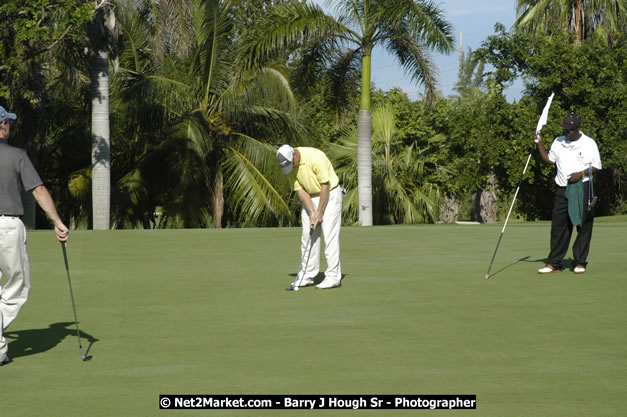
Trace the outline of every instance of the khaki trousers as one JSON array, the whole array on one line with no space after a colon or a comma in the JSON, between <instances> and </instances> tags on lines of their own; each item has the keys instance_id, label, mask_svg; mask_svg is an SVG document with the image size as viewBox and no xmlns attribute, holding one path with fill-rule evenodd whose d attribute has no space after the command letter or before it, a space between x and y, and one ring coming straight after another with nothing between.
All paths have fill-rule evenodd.
<instances>
[{"instance_id":1,"label":"khaki trousers","mask_svg":"<svg viewBox=\"0 0 627 417\"><path fill-rule=\"evenodd\" d=\"M8 348L7 343L3 335L4 330L12 323L27 300L31 286L28 254L26 242L26 229L20 218L0 216L0 362L6 357Z\"/></svg>"}]
</instances>

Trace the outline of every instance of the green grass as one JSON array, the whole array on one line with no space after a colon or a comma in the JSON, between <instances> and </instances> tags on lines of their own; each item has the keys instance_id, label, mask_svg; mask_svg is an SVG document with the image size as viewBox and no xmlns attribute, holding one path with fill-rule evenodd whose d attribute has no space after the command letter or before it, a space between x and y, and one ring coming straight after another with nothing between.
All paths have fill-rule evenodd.
<instances>
[{"instance_id":1,"label":"green grass","mask_svg":"<svg viewBox=\"0 0 627 417\"><path fill-rule=\"evenodd\" d=\"M545 277L536 273L548 252L549 223L508 224L493 266L491 280L484 280L502 225L403 226L342 229L342 265L345 278L341 289L322 291L306 288L297 293L285 291L299 263L299 228L271 229L74 232L67 252L83 342L94 360L81 362L61 249L50 231L32 231L29 236L33 289L28 303L7 333L14 362L0 369L0 408L2 416L387 416L407 416L422 413L438 416L615 416L624 414L627 382L625 245L627 219L600 219L595 226L588 272L580 276L568 271ZM313 411L159 410L158 394L477 394L477 411L325 410Z\"/></svg>"}]
</instances>

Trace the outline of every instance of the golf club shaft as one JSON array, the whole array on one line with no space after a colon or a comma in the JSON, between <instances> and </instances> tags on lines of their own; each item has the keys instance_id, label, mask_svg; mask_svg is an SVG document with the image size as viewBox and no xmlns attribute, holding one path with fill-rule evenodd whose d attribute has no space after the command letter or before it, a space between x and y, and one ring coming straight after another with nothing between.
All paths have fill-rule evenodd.
<instances>
[{"instance_id":1,"label":"golf club shaft","mask_svg":"<svg viewBox=\"0 0 627 417\"><path fill-rule=\"evenodd\" d=\"M300 271L300 276L299 281L297 285L298 288L302 282L303 277L305 274L311 252L312 247L314 243L311 242L314 229L313 227L310 227L309 236L306 246L309 246L308 254L307 259L303 267L304 254L304 252L301 260ZM307 251L306 247L305 249Z\"/></svg>"},{"instance_id":2,"label":"golf club shaft","mask_svg":"<svg viewBox=\"0 0 627 417\"><path fill-rule=\"evenodd\" d=\"M80 332L79 328L77 315L71 282L67 254L65 243L61 242L65 265L68 281L74 315L75 319L76 329L79 347L82 359L86 358L85 357L82 347L80 336Z\"/></svg>"}]
</instances>

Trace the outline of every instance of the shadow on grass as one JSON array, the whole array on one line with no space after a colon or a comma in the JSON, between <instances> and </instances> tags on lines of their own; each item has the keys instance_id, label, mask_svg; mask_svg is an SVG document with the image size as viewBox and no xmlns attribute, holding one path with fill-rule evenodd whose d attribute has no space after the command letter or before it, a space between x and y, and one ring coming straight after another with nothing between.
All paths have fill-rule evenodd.
<instances>
[{"instance_id":1,"label":"shadow on grass","mask_svg":"<svg viewBox=\"0 0 627 417\"><path fill-rule=\"evenodd\" d=\"M562 262L562 271L569 270L573 272L576 265L575 261L573 259L567 258L569 259L563 259ZM542 266L548 264L548 258L544 258L542 259L537 259L533 261L528 261L531 262L542 262Z\"/></svg>"},{"instance_id":2,"label":"shadow on grass","mask_svg":"<svg viewBox=\"0 0 627 417\"><path fill-rule=\"evenodd\" d=\"M494 273L490 275L491 277L508 268L520 262L536 263L540 262L542 266L548 263L548 258L534 259L527 259L531 256L526 256ZM574 260L570 259L564 259L562 262L563 267L562 270L569 270L574 271L575 265L576 267Z\"/></svg>"},{"instance_id":3,"label":"shadow on grass","mask_svg":"<svg viewBox=\"0 0 627 417\"><path fill-rule=\"evenodd\" d=\"M319 272L314 278L314 284L312 285L317 285L323 281L325 277L325 275L323 272ZM342 282L346 279L347 275L348 274L342 274L341 282L342 280ZM297 277L297 273L292 273L288 275L291 276L295 278Z\"/></svg>"},{"instance_id":4,"label":"shadow on grass","mask_svg":"<svg viewBox=\"0 0 627 417\"><path fill-rule=\"evenodd\" d=\"M523 262L536 262L539 260L529 260L530 256L526 256L508 265L493 273L491 273L489 277L491 278L497 275L505 270L510 268L518 263Z\"/></svg>"},{"instance_id":5,"label":"shadow on grass","mask_svg":"<svg viewBox=\"0 0 627 417\"><path fill-rule=\"evenodd\" d=\"M4 332L4 336L10 341L8 345L9 351L12 358L27 356L44 352L50 350L56 346L68 336L77 336L75 322L60 322L51 324L48 328L23 330ZM86 332L80 330L80 338L89 342L85 354L86 356L94 343L99 340Z\"/></svg>"}]
</instances>

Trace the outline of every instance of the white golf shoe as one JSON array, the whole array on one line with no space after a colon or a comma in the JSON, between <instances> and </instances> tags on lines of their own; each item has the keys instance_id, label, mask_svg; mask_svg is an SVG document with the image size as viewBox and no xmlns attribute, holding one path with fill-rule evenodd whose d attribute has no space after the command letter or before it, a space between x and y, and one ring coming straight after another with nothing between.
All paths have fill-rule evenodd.
<instances>
[{"instance_id":1,"label":"white golf shoe","mask_svg":"<svg viewBox=\"0 0 627 417\"><path fill-rule=\"evenodd\" d=\"M301 288L310 286L314 285L314 280L310 278L303 278L302 281L300 279L296 279L290 286L294 288L297 287Z\"/></svg>"},{"instance_id":2,"label":"white golf shoe","mask_svg":"<svg viewBox=\"0 0 627 417\"><path fill-rule=\"evenodd\" d=\"M561 270L559 269L554 268L552 265L548 264L546 264L546 266L542 268L538 269L538 273L541 274L548 274L561 272Z\"/></svg>"},{"instance_id":3,"label":"white golf shoe","mask_svg":"<svg viewBox=\"0 0 627 417\"><path fill-rule=\"evenodd\" d=\"M325 279L315 287L318 289L327 289L336 288L341 286L341 281L339 280L329 279Z\"/></svg>"}]
</instances>

